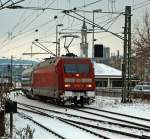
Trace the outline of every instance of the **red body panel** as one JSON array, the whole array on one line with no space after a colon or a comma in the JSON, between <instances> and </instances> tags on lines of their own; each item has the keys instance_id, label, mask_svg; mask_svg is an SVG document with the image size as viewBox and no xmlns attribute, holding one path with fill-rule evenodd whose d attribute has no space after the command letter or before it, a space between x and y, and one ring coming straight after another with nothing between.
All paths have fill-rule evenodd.
<instances>
[{"instance_id":1,"label":"red body panel","mask_svg":"<svg viewBox=\"0 0 150 139\"><path fill-rule=\"evenodd\" d=\"M36 88L50 88L50 87L54 88L58 88L58 76L55 69L55 65L49 65L43 68L38 68L34 70L33 75L33 87Z\"/></svg>"}]
</instances>

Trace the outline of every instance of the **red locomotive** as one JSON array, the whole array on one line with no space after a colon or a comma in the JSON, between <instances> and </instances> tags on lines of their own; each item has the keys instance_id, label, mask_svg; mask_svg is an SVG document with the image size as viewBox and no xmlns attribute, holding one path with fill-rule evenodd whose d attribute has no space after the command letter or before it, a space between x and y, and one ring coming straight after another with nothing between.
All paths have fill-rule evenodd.
<instances>
[{"instance_id":1,"label":"red locomotive","mask_svg":"<svg viewBox=\"0 0 150 139\"><path fill-rule=\"evenodd\" d=\"M69 104L74 103L75 105L80 104L82 105L86 103L90 103L93 99L95 96L95 87L94 74L94 70L93 65L90 59L86 58L68 57L55 57L57 58L53 58L47 59L43 62L40 63L34 67L30 69L25 70L22 75L22 87L26 92L26 93L29 97L33 97L37 96L43 98L51 98L57 102L58 103Z\"/></svg>"}]
</instances>

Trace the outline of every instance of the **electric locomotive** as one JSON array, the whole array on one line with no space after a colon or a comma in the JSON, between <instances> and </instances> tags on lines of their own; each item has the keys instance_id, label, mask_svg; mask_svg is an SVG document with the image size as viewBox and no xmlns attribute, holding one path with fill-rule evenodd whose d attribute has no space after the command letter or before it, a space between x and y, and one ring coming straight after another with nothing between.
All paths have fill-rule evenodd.
<instances>
[{"instance_id":1,"label":"electric locomotive","mask_svg":"<svg viewBox=\"0 0 150 139\"><path fill-rule=\"evenodd\" d=\"M58 103L66 104L69 105L73 103L74 105L80 104L82 105L86 103L90 103L94 100L95 94L95 90L94 71L93 64L89 58L67 57L56 57L54 58L49 58L42 62L38 64L34 67L26 70L22 73L22 88L26 94L28 96L32 98L37 97L56 100L55 101Z\"/></svg>"}]
</instances>

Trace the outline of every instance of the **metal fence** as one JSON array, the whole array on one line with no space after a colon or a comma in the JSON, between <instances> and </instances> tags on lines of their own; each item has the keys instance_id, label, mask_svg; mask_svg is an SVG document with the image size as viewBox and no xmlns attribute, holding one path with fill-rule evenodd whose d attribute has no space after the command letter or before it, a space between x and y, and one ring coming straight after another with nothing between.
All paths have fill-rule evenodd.
<instances>
[{"instance_id":1,"label":"metal fence","mask_svg":"<svg viewBox=\"0 0 150 139\"><path fill-rule=\"evenodd\" d=\"M99 96L104 96L117 97L121 97L122 95L122 88L120 87L106 88L108 87L96 87L96 95ZM140 98L141 99L145 99L150 100L150 92L131 91L130 93L132 98L136 99Z\"/></svg>"},{"instance_id":2,"label":"metal fence","mask_svg":"<svg viewBox=\"0 0 150 139\"><path fill-rule=\"evenodd\" d=\"M122 92L122 88L120 87L109 88L107 87L96 87L96 95L105 96L119 97L121 97Z\"/></svg>"}]
</instances>

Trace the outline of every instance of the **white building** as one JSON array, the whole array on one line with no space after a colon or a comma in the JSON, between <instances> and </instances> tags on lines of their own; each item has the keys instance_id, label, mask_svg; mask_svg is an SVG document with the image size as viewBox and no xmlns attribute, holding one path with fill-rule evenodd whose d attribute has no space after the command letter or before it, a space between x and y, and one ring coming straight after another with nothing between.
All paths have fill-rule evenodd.
<instances>
[{"instance_id":1,"label":"white building","mask_svg":"<svg viewBox=\"0 0 150 139\"><path fill-rule=\"evenodd\" d=\"M98 63L94 62L95 76L96 86L99 87L121 87L122 81L122 71L119 70L104 64L100 63Z\"/></svg>"}]
</instances>

